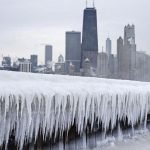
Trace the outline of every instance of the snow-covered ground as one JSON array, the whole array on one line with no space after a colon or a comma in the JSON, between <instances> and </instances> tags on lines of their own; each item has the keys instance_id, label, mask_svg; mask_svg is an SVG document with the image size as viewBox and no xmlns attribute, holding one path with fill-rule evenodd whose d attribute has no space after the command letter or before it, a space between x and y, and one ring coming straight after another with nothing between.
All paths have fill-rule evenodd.
<instances>
[{"instance_id":1,"label":"snow-covered ground","mask_svg":"<svg viewBox=\"0 0 150 150\"><path fill-rule=\"evenodd\" d=\"M0 71L0 146L4 141L7 145L9 135L14 128L16 129L15 137L21 149L25 140L31 141L31 139L37 139L39 128L41 128L41 132L44 134L43 139L45 139L48 135L51 136L53 132L57 135L58 131L61 135L64 130L69 130L72 125L76 123L77 130L78 134L83 132L89 120L93 128L95 120L97 120L102 123L103 131L107 131L111 122L111 130L113 130L116 125L116 120L125 120L126 116L128 119L128 124L132 126L138 122L142 123L145 122L145 126L146 128L147 115L150 111L150 83L105 79L91 78L77 77L54 75L46 75L27 73Z\"/></svg>"}]
</instances>

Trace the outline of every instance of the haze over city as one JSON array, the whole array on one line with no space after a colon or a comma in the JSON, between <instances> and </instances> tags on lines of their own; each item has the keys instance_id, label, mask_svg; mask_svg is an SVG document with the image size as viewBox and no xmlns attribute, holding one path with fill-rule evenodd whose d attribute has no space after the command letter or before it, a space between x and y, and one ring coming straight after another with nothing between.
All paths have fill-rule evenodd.
<instances>
[{"instance_id":1,"label":"haze over city","mask_svg":"<svg viewBox=\"0 0 150 150\"><path fill-rule=\"evenodd\" d=\"M54 49L54 59L55 61L60 53L64 55L65 51L65 32L72 30L78 31L82 31L83 14L83 10L86 6L86 2L84 1L63 0L59 1L49 0L21 0L23 1L15 0L10 1L8 0L3 1L1 0L0 11L0 17L1 21L0 26L0 55L8 55L14 57L25 57L23 56L29 57L31 53L39 54L39 62L44 63L44 45L49 44L53 45ZM112 0L114 1L106 0L97 1L99 0L95 1L95 6L97 10L98 29L98 33L99 51L101 51L101 47L105 45L105 39L109 36L112 41L112 48L114 53L116 53L116 41L119 36L123 36L123 29L126 24L134 24L136 29L136 36L137 50L141 50L150 53L150 28L149 30L150 22L150 17L149 8L150 2L147 0L140 1L134 0ZM88 7L93 6L92 1L88 0Z\"/></svg>"}]
</instances>

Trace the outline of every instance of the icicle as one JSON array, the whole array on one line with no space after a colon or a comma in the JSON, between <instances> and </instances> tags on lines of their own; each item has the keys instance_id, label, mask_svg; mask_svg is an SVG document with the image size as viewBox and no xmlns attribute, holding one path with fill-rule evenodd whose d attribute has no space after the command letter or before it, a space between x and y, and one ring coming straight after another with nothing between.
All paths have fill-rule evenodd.
<instances>
[{"instance_id":1,"label":"icicle","mask_svg":"<svg viewBox=\"0 0 150 150\"><path fill-rule=\"evenodd\" d=\"M120 123L118 123L118 141L122 141L123 140L123 136L122 131L120 125Z\"/></svg>"},{"instance_id":2,"label":"icicle","mask_svg":"<svg viewBox=\"0 0 150 150\"><path fill-rule=\"evenodd\" d=\"M0 89L0 146L4 141L7 146L9 136L14 128L15 130L15 139L20 149L22 149L25 142L30 142L37 139L39 132L43 134L43 140L46 140L47 137L51 138L54 134L54 139L59 135L61 136L65 130L66 134L75 123L78 134L82 135L87 126L88 122L91 126L91 130L93 129L95 124L98 123L98 127L101 123L105 138L106 133L109 129L113 130L118 125L118 133L121 138L121 127L116 123L122 121L132 126L132 130L137 123L144 123L145 129L147 122L147 116L150 112L150 87L149 83L128 81L113 80L90 78L46 75L35 75L31 74L29 75L22 73L18 74L14 73L1 72L0 80L1 84Z\"/></svg>"}]
</instances>

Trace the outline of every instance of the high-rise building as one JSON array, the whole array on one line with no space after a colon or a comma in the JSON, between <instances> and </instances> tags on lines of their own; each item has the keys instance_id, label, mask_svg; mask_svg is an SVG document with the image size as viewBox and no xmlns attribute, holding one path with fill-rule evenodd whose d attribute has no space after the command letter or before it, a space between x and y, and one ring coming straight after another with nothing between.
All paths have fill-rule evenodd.
<instances>
[{"instance_id":1,"label":"high-rise building","mask_svg":"<svg viewBox=\"0 0 150 150\"><path fill-rule=\"evenodd\" d=\"M102 52L98 54L98 58L97 69L97 75L100 77L108 77L109 73L109 67L108 69L109 65L108 57L107 53L103 52Z\"/></svg>"},{"instance_id":2,"label":"high-rise building","mask_svg":"<svg viewBox=\"0 0 150 150\"><path fill-rule=\"evenodd\" d=\"M107 38L106 41L106 53L108 57L108 69L109 70L108 73L109 71L108 76L110 78L114 77L114 55L112 53L112 44L110 38Z\"/></svg>"},{"instance_id":3,"label":"high-rise building","mask_svg":"<svg viewBox=\"0 0 150 150\"><path fill-rule=\"evenodd\" d=\"M38 56L36 55L31 55L30 58L30 60L32 64L32 70L33 72L35 68L36 68L38 64Z\"/></svg>"},{"instance_id":4,"label":"high-rise building","mask_svg":"<svg viewBox=\"0 0 150 150\"><path fill-rule=\"evenodd\" d=\"M124 43L122 39L123 38L119 38L117 42L118 61L118 72L119 78L124 79L130 79L130 80L135 78L136 62L136 52L135 35L135 26L133 25L127 25L126 27L125 25L124 32Z\"/></svg>"},{"instance_id":5,"label":"high-rise building","mask_svg":"<svg viewBox=\"0 0 150 150\"><path fill-rule=\"evenodd\" d=\"M83 69L84 67L83 72L83 76L87 76L88 77L93 76L93 72L91 66L90 60L87 58L84 60Z\"/></svg>"},{"instance_id":6,"label":"high-rise building","mask_svg":"<svg viewBox=\"0 0 150 150\"><path fill-rule=\"evenodd\" d=\"M31 61L27 59L21 58L19 58L18 61L19 67L19 71L22 72L31 72Z\"/></svg>"},{"instance_id":7,"label":"high-rise building","mask_svg":"<svg viewBox=\"0 0 150 150\"><path fill-rule=\"evenodd\" d=\"M52 63L52 54L53 54L52 50L52 46L50 45L46 45L45 48L45 63L46 67L51 61Z\"/></svg>"},{"instance_id":8,"label":"high-rise building","mask_svg":"<svg viewBox=\"0 0 150 150\"><path fill-rule=\"evenodd\" d=\"M124 73L126 74L124 74L125 79L134 79L135 74L136 62L136 51L135 36L135 26L133 25L127 25L126 27L125 25L124 32L124 68L125 72Z\"/></svg>"},{"instance_id":9,"label":"high-rise building","mask_svg":"<svg viewBox=\"0 0 150 150\"><path fill-rule=\"evenodd\" d=\"M129 25L129 23L126 27L125 25L124 32L124 43L125 45L129 43L128 42L131 38L132 40L132 42L135 43L135 26L133 25Z\"/></svg>"},{"instance_id":10,"label":"high-rise building","mask_svg":"<svg viewBox=\"0 0 150 150\"><path fill-rule=\"evenodd\" d=\"M66 32L66 72L69 73L69 67L71 63L74 66L75 72L80 72L81 56L81 33L79 32L72 31L70 32Z\"/></svg>"},{"instance_id":11,"label":"high-rise building","mask_svg":"<svg viewBox=\"0 0 150 150\"><path fill-rule=\"evenodd\" d=\"M83 67L84 60L88 58L91 64L91 67L96 68L97 68L97 63L98 47L98 42L97 25L97 12L95 8L94 7L92 8L88 8L84 9L83 25L82 38L82 60L81 67Z\"/></svg>"},{"instance_id":12,"label":"high-rise building","mask_svg":"<svg viewBox=\"0 0 150 150\"><path fill-rule=\"evenodd\" d=\"M109 69L108 77L111 78L115 78L115 56L112 54L110 54L108 60L109 58L108 63L108 71Z\"/></svg>"},{"instance_id":13,"label":"high-rise building","mask_svg":"<svg viewBox=\"0 0 150 150\"><path fill-rule=\"evenodd\" d=\"M150 81L150 55L149 55L142 51L138 52L136 52L136 73L135 78L136 80L145 81Z\"/></svg>"},{"instance_id":14,"label":"high-rise building","mask_svg":"<svg viewBox=\"0 0 150 150\"><path fill-rule=\"evenodd\" d=\"M7 67L11 67L11 58L9 57L3 57L2 64L2 66Z\"/></svg>"},{"instance_id":15,"label":"high-rise building","mask_svg":"<svg viewBox=\"0 0 150 150\"><path fill-rule=\"evenodd\" d=\"M55 74L65 74L65 65L64 58L61 54L58 58L58 62L56 63L55 64Z\"/></svg>"},{"instance_id":16,"label":"high-rise building","mask_svg":"<svg viewBox=\"0 0 150 150\"><path fill-rule=\"evenodd\" d=\"M117 41L117 55L118 69L118 78L122 79L123 78L123 74L125 73L123 73L124 69L123 58L124 60L124 50L123 45L124 47L123 38L121 37L119 37Z\"/></svg>"},{"instance_id":17,"label":"high-rise building","mask_svg":"<svg viewBox=\"0 0 150 150\"><path fill-rule=\"evenodd\" d=\"M107 38L106 41L106 52L109 58L110 54L111 56L112 50L112 46L110 38Z\"/></svg>"}]
</instances>

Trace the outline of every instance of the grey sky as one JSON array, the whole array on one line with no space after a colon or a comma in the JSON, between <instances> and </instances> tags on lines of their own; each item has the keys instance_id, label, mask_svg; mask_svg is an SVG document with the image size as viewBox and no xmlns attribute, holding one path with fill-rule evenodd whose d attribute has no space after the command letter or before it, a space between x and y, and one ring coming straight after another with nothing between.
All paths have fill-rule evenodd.
<instances>
[{"instance_id":1,"label":"grey sky","mask_svg":"<svg viewBox=\"0 0 150 150\"><path fill-rule=\"evenodd\" d=\"M65 31L73 30L82 31L82 26L83 10L85 7L85 0L20 0L0 0L0 54L9 55L14 57L17 56L21 57L24 56L28 58L30 54L34 53L40 55L40 62L44 62L43 58L44 54L44 45L40 45L42 43L52 44L54 48L54 61L61 52L64 56L65 48ZM150 54L150 9L149 11L150 1L148 0L96 0L95 4L97 9L98 21L99 47L99 52L104 44L105 48L105 40L108 35L112 39L113 45L113 51L116 52L116 41L119 36L123 36L123 29L126 24L135 24L136 30L136 36L137 50L141 50L146 51ZM92 6L92 0L89 0L88 6Z\"/></svg>"}]
</instances>

